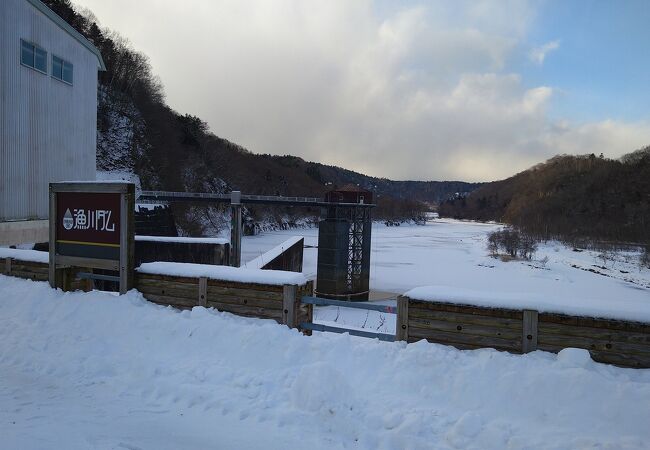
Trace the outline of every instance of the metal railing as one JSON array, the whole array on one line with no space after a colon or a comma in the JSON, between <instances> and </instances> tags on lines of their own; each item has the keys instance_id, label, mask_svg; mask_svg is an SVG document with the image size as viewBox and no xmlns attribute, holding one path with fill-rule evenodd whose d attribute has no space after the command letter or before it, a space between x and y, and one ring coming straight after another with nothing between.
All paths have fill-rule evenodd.
<instances>
[{"instance_id":1,"label":"metal railing","mask_svg":"<svg viewBox=\"0 0 650 450\"><path fill-rule=\"evenodd\" d=\"M170 202L182 201L197 202L220 203L231 203L232 198L230 193L225 194L217 193L185 192L163 191L142 191L137 198L137 203L147 203ZM270 204L283 205L306 206L326 206L359 207L368 208L376 206L374 204L352 203L334 203L326 202L319 198L313 197L292 197L261 195L255 195L241 194L240 200L242 204Z\"/></svg>"},{"instance_id":2,"label":"metal railing","mask_svg":"<svg viewBox=\"0 0 650 450\"><path fill-rule=\"evenodd\" d=\"M100 280L103 281L119 282L120 280L119 276L106 275L102 274L97 274L85 272L79 272L75 275L80 279Z\"/></svg>"},{"instance_id":3,"label":"metal railing","mask_svg":"<svg viewBox=\"0 0 650 450\"><path fill-rule=\"evenodd\" d=\"M301 304L309 304L317 306L334 306L371 311L376 311L391 314L397 314L397 306L371 304L363 302L354 302L335 300L309 296L304 296L301 300ZM303 322L298 326L303 329L324 332L347 333L351 335L369 338L376 338L383 341L387 341L391 342L395 341L395 335L393 334L366 331L342 327L335 327L327 325L314 323Z\"/></svg>"}]
</instances>

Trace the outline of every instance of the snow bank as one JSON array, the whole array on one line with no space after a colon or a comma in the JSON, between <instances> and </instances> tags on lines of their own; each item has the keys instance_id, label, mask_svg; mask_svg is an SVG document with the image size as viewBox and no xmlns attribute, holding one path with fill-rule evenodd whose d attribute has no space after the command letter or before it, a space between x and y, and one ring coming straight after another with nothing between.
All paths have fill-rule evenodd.
<instances>
[{"instance_id":1,"label":"snow bank","mask_svg":"<svg viewBox=\"0 0 650 450\"><path fill-rule=\"evenodd\" d=\"M137 192L141 190L141 181L138 175L129 170L113 170L109 171L97 170L96 173L96 178L97 182L117 182L115 183L129 182L135 184Z\"/></svg>"},{"instance_id":2,"label":"snow bank","mask_svg":"<svg viewBox=\"0 0 650 450\"><path fill-rule=\"evenodd\" d=\"M278 245L254 259L244 264L244 267L254 269L261 269L263 266L279 256L283 252L287 249L294 245L302 239L305 239L301 236L293 236L282 243Z\"/></svg>"},{"instance_id":3,"label":"snow bank","mask_svg":"<svg viewBox=\"0 0 650 450\"><path fill-rule=\"evenodd\" d=\"M49 263L49 254L48 252L32 250L21 249L1 248L0 246L0 258L12 258L17 260L24 261L43 263Z\"/></svg>"},{"instance_id":4,"label":"snow bank","mask_svg":"<svg viewBox=\"0 0 650 450\"><path fill-rule=\"evenodd\" d=\"M66 293L50 289L47 284L0 276L0 432L3 448L128 449L257 449L309 448L314 449L533 449L617 448L645 449L650 439L650 370L621 369L592 362L585 350L567 349L556 355L540 352L517 356L492 350L463 351L422 341L414 344L386 343L344 335L315 333L311 338L270 321L243 318L200 307L184 312L147 303L136 290L119 297L102 292Z\"/></svg>"},{"instance_id":5,"label":"snow bank","mask_svg":"<svg viewBox=\"0 0 650 450\"><path fill-rule=\"evenodd\" d=\"M188 243L220 244L221 245L225 244L229 242L229 240L221 238L208 238L200 237L202 238L188 237L176 237L158 236L154 236L136 235L135 238L136 241L148 241L165 242Z\"/></svg>"},{"instance_id":6,"label":"snow bank","mask_svg":"<svg viewBox=\"0 0 650 450\"><path fill-rule=\"evenodd\" d=\"M136 270L141 273L189 277L206 277L211 279L245 283L251 283L275 285L303 285L308 281L304 274L284 271L252 269L189 263L159 262L153 262L151 263L144 263Z\"/></svg>"},{"instance_id":7,"label":"snow bank","mask_svg":"<svg viewBox=\"0 0 650 450\"><path fill-rule=\"evenodd\" d=\"M530 309L540 312L557 313L598 318L614 319L645 322L650 322L650 296L644 299L634 298L614 298L607 300L603 299L565 298L557 294L543 294L532 292L508 292L480 291L463 288L438 285L418 287L407 291L404 295L413 299L446 303L464 304L491 308Z\"/></svg>"}]
</instances>

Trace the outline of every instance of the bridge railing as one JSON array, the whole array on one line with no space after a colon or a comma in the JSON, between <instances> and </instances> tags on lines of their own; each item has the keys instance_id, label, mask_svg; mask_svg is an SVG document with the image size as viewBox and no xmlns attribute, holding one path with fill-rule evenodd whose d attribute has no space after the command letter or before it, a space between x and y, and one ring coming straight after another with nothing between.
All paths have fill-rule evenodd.
<instances>
[{"instance_id":1,"label":"bridge railing","mask_svg":"<svg viewBox=\"0 0 650 450\"><path fill-rule=\"evenodd\" d=\"M302 296L301 303L305 305L324 306L334 306L371 311L376 311L391 314L397 314L397 306L372 304L364 302L353 302L328 299L310 296ZM376 338L383 341L387 341L391 342L395 341L395 335L393 334L374 332L342 327L335 327L322 324L307 322L303 322L299 324L299 329L323 332L348 333L351 335L369 338Z\"/></svg>"}]
</instances>

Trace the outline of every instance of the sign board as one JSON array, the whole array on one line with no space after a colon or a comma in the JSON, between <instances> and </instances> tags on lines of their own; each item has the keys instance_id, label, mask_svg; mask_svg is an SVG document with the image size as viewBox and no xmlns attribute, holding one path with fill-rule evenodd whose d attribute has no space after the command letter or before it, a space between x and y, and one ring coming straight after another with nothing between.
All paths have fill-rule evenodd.
<instances>
[{"instance_id":1,"label":"sign board","mask_svg":"<svg viewBox=\"0 0 650 450\"><path fill-rule=\"evenodd\" d=\"M133 183L109 183L66 182L50 184L50 284L55 287L60 285L58 278L61 269L71 267L92 268L117 271L120 287L120 293L125 293L133 285L134 243L134 214L135 188Z\"/></svg>"}]
</instances>

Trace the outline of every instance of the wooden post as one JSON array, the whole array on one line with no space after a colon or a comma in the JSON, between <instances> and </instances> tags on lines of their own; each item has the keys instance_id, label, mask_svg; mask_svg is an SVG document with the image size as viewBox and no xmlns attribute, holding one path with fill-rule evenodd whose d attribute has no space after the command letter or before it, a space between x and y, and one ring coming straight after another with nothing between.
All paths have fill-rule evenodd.
<instances>
[{"instance_id":1,"label":"wooden post","mask_svg":"<svg viewBox=\"0 0 650 450\"><path fill-rule=\"evenodd\" d=\"M534 310L523 310L523 321L522 344L522 353L528 353L537 350L538 340L538 312Z\"/></svg>"},{"instance_id":2,"label":"wooden post","mask_svg":"<svg viewBox=\"0 0 650 450\"><path fill-rule=\"evenodd\" d=\"M56 193L53 191L51 183L49 186L49 236L48 240L49 252L49 264L48 275L49 283L52 288L57 288L59 284L59 280L57 280L57 274L58 274L56 266L56 225L55 221L57 208L56 205Z\"/></svg>"},{"instance_id":3,"label":"wooden post","mask_svg":"<svg viewBox=\"0 0 650 450\"><path fill-rule=\"evenodd\" d=\"M71 291L72 279L72 268L68 267L69 268L65 268L61 269L61 288L64 292L68 292Z\"/></svg>"},{"instance_id":4,"label":"wooden post","mask_svg":"<svg viewBox=\"0 0 650 450\"><path fill-rule=\"evenodd\" d=\"M408 336L409 332L408 328L409 314L408 310L409 298L402 296L398 296L397 301L397 307L396 330L396 341L408 341Z\"/></svg>"},{"instance_id":5,"label":"wooden post","mask_svg":"<svg viewBox=\"0 0 650 450\"><path fill-rule=\"evenodd\" d=\"M11 274L11 271L12 261L10 257L6 257L8 258L5 258L5 267L4 267L6 276Z\"/></svg>"},{"instance_id":6,"label":"wooden post","mask_svg":"<svg viewBox=\"0 0 650 450\"><path fill-rule=\"evenodd\" d=\"M199 280L199 292L198 305L201 306L206 307L207 305L207 278L205 277L200 277Z\"/></svg>"},{"instance_id":7,"label":"wooden post","mask_svg":"<svg viewBox=\"0 0 650 450\"><path fill-rule=\"evenodd\" d=\"M298 289L297 285L283 285L283 308L282 315L283 323L287 325L290 328L297 328L298 324L297 322L298 316L298 308L301 300L298 297Z\"/></svg>"}]
</instances>

